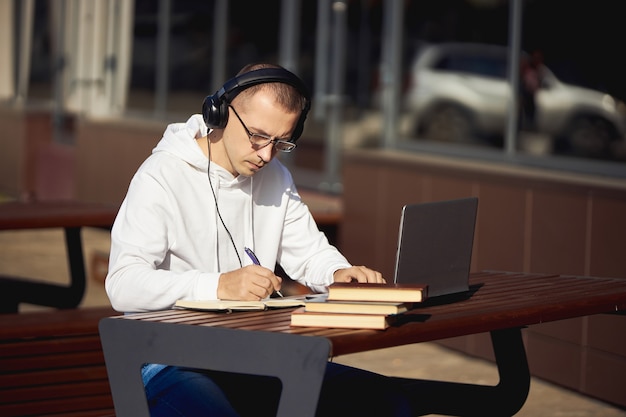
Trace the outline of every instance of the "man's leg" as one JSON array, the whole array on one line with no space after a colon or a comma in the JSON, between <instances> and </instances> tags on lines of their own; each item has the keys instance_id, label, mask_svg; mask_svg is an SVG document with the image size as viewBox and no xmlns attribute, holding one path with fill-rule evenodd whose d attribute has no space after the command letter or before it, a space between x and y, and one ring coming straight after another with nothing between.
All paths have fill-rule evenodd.
<instances>
[{"instance_id":1,"label":"man's leg","mask_svg":"<svg viewBox=\"0 0 626 417\"><path fill-rule=\"evenodd\" d=\"M146 392L152 417L171 416L190 416L201 415L226 417L275 416L281 391L280 380L273 377L239 374L172 367L168 367L152 378L146 387ZM404 395L404 391L392 379L379 374L330 362L326 369L316 415L320 417L342 417L356 415L363 417L407 417L412 415L409 401Z\"/></svg>"},{"instance_id":2,"label":"man's leg","mask_svg":"<svg viewBox=\"0 0 626 417\"><path fill-rule=\"evenodd\" d=\"M392 379L385 376L364 370L330 362L327 366L317 410L317 417L335 417L356 416L365 417L369 416L376 417L399 417L412 416L410 404L402 388Z\"/></svg>"},{"instance_id":3,"label":"man's leg","mask_svg":"<svg viewBox=\"0 0 626 417\"><path fill-rule=\"evenodd\" d=\"M146 386L146 393L151 417L194 416L212 416L239 417L219 387L201 371L171 366L164 369L154 376Z\"/></svg>"}]
</instances>

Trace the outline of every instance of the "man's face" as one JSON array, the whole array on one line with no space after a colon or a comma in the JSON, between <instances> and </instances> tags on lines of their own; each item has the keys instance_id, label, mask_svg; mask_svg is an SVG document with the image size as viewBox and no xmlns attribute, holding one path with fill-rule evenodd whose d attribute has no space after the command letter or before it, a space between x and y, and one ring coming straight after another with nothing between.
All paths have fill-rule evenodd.
<instances>
[{"instance_id":1,"label":"man's face","mask_svg":"<svg viewBox=\"0 0 626 417\"><path fill-rule=\"evenodd\" d=\"M221 165L228 170L235 176L239 175L252 176L275 157L277 152L272 143L263 147L254 146L250 141L246 127L250 133L256 133L271 137L272 139L289 140L300 115L296 113L287 113L275 100L273 94L262 88L252 96L243 100L233 100L232 106L229 110L229 118L223 133L223 142L225 154ZM240 119L236 116L235 111L239 115Z\"/></svg>"}]
</instances>

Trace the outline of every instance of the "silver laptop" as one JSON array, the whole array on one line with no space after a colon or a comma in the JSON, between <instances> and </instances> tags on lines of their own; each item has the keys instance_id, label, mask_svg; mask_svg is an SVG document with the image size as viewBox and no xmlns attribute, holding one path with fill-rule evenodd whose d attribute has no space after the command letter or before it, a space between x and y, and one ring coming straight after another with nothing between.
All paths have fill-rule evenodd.
<instances>
[{"instance_id":1,"label":"silver laptop","mask_svg":"<svg viewBox=\"0 0 626 417\"><path fill-rule=\"evenodd\" d=\"M476 197L408 205L402 209L394 282L401 283L419 283L428 284L428 298L465 292L469 290L469 276L478 201Z\"/></svg>"}]
</instances>

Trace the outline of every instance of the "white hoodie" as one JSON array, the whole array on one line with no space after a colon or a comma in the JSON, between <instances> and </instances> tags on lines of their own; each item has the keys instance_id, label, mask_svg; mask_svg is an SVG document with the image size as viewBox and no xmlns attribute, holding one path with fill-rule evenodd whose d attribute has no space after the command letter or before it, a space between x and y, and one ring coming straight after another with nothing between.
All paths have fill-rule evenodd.
<instances>
[{"instance_id":1,"label":"white hoodie","mask_svg":"<svg viewBox=\"0 0 626 417\"><path fill-rule=\"evenodd\" d=\"M109 270L104 286L115 310L127 312L168 309L179 299L215 299L219 275L252 263L242 250L248 246L255 252L262 265L270 269L278 262L290 277L320 292L333 281L333 272L351 266L318 229L307 207L301 200L288 170L275 158L252 177L234 176L212 162L210 166L211 184L207 176L208 160L194 139L206 136L207 130L201 115L194 115L187 122L169 125L159 143L134 176L113 226ZM232 238L234 246L218 215L217 207ZM216 206L211 185L217 198Z\"/></svg>"}]
</instances>

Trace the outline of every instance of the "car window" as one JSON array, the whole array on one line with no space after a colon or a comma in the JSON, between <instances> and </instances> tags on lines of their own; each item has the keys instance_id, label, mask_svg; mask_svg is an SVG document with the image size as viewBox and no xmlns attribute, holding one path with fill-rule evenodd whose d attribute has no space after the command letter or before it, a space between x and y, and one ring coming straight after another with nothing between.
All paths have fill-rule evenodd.
<instances>
[{"instance_id":1,"label":"car window","mask_svg":"<svg viewBox=\"0 0 626 417\"><path fill-rule=\"evenodd\" d=\"M445 56L435 63L434 68L439 70L446 71L463 72L475 75L497 78L506 78L506 61L497 57L473 56Z\"/></svg>"}]
</instances>

